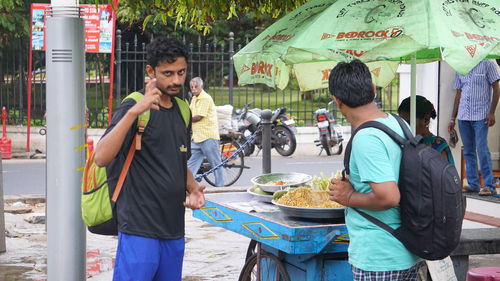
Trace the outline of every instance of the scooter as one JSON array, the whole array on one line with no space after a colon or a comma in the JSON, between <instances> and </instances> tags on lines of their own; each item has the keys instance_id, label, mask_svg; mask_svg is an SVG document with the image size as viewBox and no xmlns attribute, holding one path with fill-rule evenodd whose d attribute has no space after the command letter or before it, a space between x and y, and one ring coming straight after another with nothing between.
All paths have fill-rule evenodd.
<instances>
[{"instance_id":1,"label":"scooter","mask_svg":"<svg viewBox=\"0 0 500 281\"><path fill-rule=\"evenodd\" d=\"M285 113L287 108L282 107L275 110L271 118L272 126L271 146L282 156L289 156L293 154L296 148L296 141L295 134L297 130L295 126L295 121ZM238 126L238 131L244 135L240 140L243 144L249 135L259 131L258 135L253 143L248 146L244 151L246 156L251 155L254 151L256 146L260 149L262 149L262 138L260 133L261 121L261 109L256 108L248 110L248 108L253 102L244 105L242 110L236 110Z\"/></svg>"},{"instance_id":2,"label":"scooter","mask_svg":"<svg viewBox=\"0 0 500 281\"><path fill-rule=\"evenodd\" d=\"M320 153L324 150L328 156L333 155L340 155L343 150L343 137L342 133L341 126L336 124L334 118L332 114L328 108L332 105L333 101L328 103L327 108L320 108L315 111L314 115L314 119L316 122L315 126L318 127L319 133L319 139L314 141L317 147L321 147Z\"/></svg>"}]
</instances>

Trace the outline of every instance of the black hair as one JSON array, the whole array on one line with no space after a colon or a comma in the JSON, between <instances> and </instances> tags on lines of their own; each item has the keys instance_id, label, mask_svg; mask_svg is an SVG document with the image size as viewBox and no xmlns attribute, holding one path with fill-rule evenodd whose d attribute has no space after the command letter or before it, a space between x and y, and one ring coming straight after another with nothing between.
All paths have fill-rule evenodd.
<instances>
[{"instance_id":1,"label":"black hair","mask_svg":"<svg viewBox=\"0 0 500 281\"><path fill-rule=\"evenodd\" d=\"M184 57L187 63L188 61L188 53L186 48L183 43L176 39L161 36L156 38L150 43L146 46L147 58L147 64L154 68L163 62L173 63L178 57Z\"/></svg>"},{"instance_id":2,"label":"black hair","mask_svg":"<svg viewBox=\"0 0 500 281\"><path fill-rule=\"evenodd\" d=\"M331 70L329 77L329 89L330 93L340 100L343 103L352 108L358 107L373 102L374 98L374 93L370 71L366 65L359 60L355 59L350 62L340 62Z\"/></svg>"},{"instance_id":3,"label":"black hair","mask_svg":"<svg viewBox=\"0 0 500 281\"><path fill-rule=\"evenodd\" d=\"M416 98L416 118L421 119L425 118L425 116L429 116L430 118L435 119L437 115L436 111L434 108L433 104L423 96L417 95ZM401 103L398 108L398 113L409 113L410 111L410 97L404 99Z\"/></svg>"}]
</instances>

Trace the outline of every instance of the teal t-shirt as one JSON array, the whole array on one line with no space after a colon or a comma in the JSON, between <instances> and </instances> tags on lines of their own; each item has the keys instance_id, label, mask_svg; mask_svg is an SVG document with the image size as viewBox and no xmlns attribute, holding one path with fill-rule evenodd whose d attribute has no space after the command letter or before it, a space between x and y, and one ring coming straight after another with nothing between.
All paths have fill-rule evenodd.
<instances>
[{"instance_id":1,"label":"teal t-shirt","mask_svg":"<svg viewBox=\"0 0 500 281\"><path fill-rule=\"evenodd\" d=\"M366 271L386 271L401 270L409 268L416 264L420 259L405 248L403 244L389 233L364 218L357 212L350 208L346 208L346 224L350 238L350 242L348 250L349 261L353 266ZM369 182L381 183L391 181L398 182L402 150L386 133L374 128L366 128L359 131L354 138L352 148L350 162L350 181L356 191L362 193L372 192ZM397 228L401 225L399 206L383 211L377 211L361 210L379 219L393 228ZM387 118L381 118L374 120L384 124L402 136L404 136L402 129L396 119L389 114Z\"/></svg>"}]
</instances>

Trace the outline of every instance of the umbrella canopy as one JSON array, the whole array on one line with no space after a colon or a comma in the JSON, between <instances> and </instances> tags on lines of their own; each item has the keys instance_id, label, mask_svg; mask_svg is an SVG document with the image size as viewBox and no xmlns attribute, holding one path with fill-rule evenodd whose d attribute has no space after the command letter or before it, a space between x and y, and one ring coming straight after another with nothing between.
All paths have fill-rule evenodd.
<instances>
[{"instance_id":1,"label":"umbrella canopy","mask_svg":"<svg viewBox=\"0 0 500 281\"><path fill-rule=\"evenodd\" d=\"M284 66L299 63L329 61L343 61L357 58L365 62L382 61L390 60L399 62L412 63L412 97L415 97L415 63L443 60L459 73L466 74L482 60L500 57L500 5L498 0L463 0L459 1L447 0L313 0L289 13L265 30L234 56L235 67L240 79L241 69L250 62L260 62L270 68L268 74L281 73L280 79L284 79ZM412 105L412 121L415 110ZM256 76L255 83L261 83Z\"/></svg>"},{"instance_id":2,"label":"umbrella canopy","mask_svg":"<svg viewBox=\"0 0 500 281\"><path fill-rule=\"evenodd\" d=\"M416 53L417 62L428 62L442 59L458 72L465 75L483 59L500 57L500 3L496 0L453 1L447 0L395 0L391 1L381 0L362 1L350 0L313 0L286 15L261 33L234 56L235 62L243 61L247 58L259 58L265 62L272 63L277 66L282 63L289 64L323 61L345 61L356 57L366 62L383 60L410 61L411 54Z\"/></svg>"},{"instance_id":3,"label":"umbrella canopy","mask_svg":"<svg viewBox=\"0 0 500 281\"><path fill-rule=\"evenodd\" d=\"M265 54L260 54L240 56L234 56L234 62L238 77L238 83L241 85L261 83L274 88L284 89L288 84L290 75L297 77L300 90L306 91L324 88L328 88L328 77L330 70L339 62L327 59L318 60L316 55L310 54L306 57L304 56L300 63L291 63L287 64L280 59L278 54L267 53ZM396 72L399 62L383 61L376 62L368 62L367 65L371 72L373 83L380 87L385 87L396 77Z\"/></svg>"}]
</instances>

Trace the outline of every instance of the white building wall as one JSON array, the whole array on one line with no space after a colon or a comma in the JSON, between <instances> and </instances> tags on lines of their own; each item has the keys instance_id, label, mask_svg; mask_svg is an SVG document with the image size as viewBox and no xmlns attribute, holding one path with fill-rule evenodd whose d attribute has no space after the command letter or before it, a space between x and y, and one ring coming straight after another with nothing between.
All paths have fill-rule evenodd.
<instances>
[{"instance_id":1,"label":"white building wall","mask_svg":"<svg viewBox=\"0 0 500 281\"><path fill-rule=\"evenodd\" d=\"M416 94L425 97L434 104L437 112L438 108L438 86L439 74L438 76L439 65L436 61L432 63L422 64L417 64L417 73ZM404 99L410 96L411 84L411 66L407 64L402 64L398 69L400 76L400 97L399 104ZM431 120L430 127L429 125L430 130L433 134L437 134L437 123L438 117L435 120Z\"/></svg>"}]
</instances>

